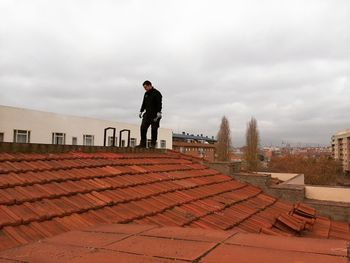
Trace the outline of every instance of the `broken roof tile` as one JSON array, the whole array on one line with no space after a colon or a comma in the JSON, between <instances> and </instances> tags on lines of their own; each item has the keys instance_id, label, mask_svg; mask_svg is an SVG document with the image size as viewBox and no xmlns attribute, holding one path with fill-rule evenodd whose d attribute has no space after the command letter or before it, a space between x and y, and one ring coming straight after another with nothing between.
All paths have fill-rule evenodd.
<instances>
[{"instance_id":1,"label":"broken roof tile","mask_svg":"<svg viewBox=\"0 0 350 263\"><path fill-rule=\"evenodd\" d=\"M282 223L286 227L288 227L293 230L299 233L305 228L305 222L294 217L289 215L289 214L282 213L277 219L275 226L279 228L279 225L280 227Z\"/></svg>"}]
</instances>

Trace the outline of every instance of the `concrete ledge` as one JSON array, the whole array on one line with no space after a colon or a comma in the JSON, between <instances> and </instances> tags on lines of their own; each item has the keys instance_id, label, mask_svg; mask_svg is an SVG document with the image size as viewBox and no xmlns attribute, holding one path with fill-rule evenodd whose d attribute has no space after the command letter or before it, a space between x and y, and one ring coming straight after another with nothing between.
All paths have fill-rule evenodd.
<instances>
[{"instance_id":1,"label":"concrete ledge","mask_svg":"<svg viewBox=\"0 0 350 263\"><path fill-rule=\"evenodd\" d=\"M306 187L305 185L306 191L306 198L311 199L327 201L339 202L350 203L350 188L348 187L336 186L313 186L307 185Z\"/></svg>"},{"instance_id":2,"label":"concrete ledge","mask_svg":"<svg viewBox=\"0 0 350 263\"><path fill-rule=\"evenodd\" d=\"M259 187L266 193L278 198L291 202L303 202L305 194L305 189L303 185L283 184L279 184L277 185L273 184L273 180L270 175L266 174L255 174L237 173L233 173L231 176L238 181L248 183Z\"/></svg>"},{"instance_id":3,"label":"concrete ledge","mask_svg":"<svg viewBox=\"0 0 350 263\"><path fill-rule=\"evenodd\" d=\"M264 172L257 172L257 174L271 175L272 178L276 178L284 182L287 181L288 181L294 178L300 174L294 173L280 173Z\"/></svg>"},{"instance_id":4,"label":"concrete ledge","mask_svg":"<svg viewBox=\"0 0 350 263\"><path fill-rule=\"evenodd\" d=\"M283 184L291 184L304 185L304 174L292 173L279 173L261 172L256 173L259 174L271 175L272 178L275 178L281 181L283 181Z\"/></svg>"}]
</instances>

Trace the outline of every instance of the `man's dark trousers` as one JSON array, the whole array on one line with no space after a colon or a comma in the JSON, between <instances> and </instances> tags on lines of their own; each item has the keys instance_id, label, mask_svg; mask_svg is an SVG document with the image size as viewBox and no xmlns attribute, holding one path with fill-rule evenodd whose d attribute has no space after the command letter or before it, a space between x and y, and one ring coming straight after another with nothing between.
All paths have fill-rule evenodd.
<instances>
[{"instance_id":1,"label":"man's dark trousers","mask_svg":"<svg viewBox=\"0 0 350 263\"><path fill-rule=\"evenodd\" d=\"M154 122L154 118L144 117L140 128L141 132L141 139L140 146L145 147L146 147L147 141L147 132L150 125L151 127L151 147L155 147L156 145L158 134L158 130L160 122L160 119Z\"/></svg>"}]
</instances>

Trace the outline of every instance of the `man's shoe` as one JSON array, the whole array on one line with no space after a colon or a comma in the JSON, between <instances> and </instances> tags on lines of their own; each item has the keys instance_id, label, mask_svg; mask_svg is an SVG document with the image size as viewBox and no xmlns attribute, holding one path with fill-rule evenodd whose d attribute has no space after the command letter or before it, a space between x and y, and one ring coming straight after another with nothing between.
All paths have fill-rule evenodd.
<instances>
[{"instance_id":1,"label":"man's shoe","mask_svg":"<svg viewBox=\"0 0 350 263\"><path fill-rule=\"evenodd\" d=\"M156 145L154 144L150 144L149 148L152 149L156 149Z\"/></svg>"}]
</instances>

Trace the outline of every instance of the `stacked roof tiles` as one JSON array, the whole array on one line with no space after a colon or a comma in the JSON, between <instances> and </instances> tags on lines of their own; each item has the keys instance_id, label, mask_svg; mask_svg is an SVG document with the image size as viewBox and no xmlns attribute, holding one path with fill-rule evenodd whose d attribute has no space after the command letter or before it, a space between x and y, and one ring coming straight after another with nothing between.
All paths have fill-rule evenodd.
<instances>
[{"instance_id":1,"label":"stacked roof tiles","mask_svg":"<svg viewBox=\"0 0 350 263\"><path fill-rule=\"evenodd\" d=\"M349 223L337 222L317 215L315 210L302 204L290 204L263 193L261 189L251 185L239 182L199 163L196 159L175 153L145 152L123 153L102 152L92 153L72 152L70 153L42 154L30 153L0 153L0 250L18 246L73 230L78 230L102 224L119 223L135 223L147 225L175 226L219 230L231 232L244 232L261 233L280 236L308 236L322 238L334 238L350 240Z\"/></svg>"}]
</instances>

